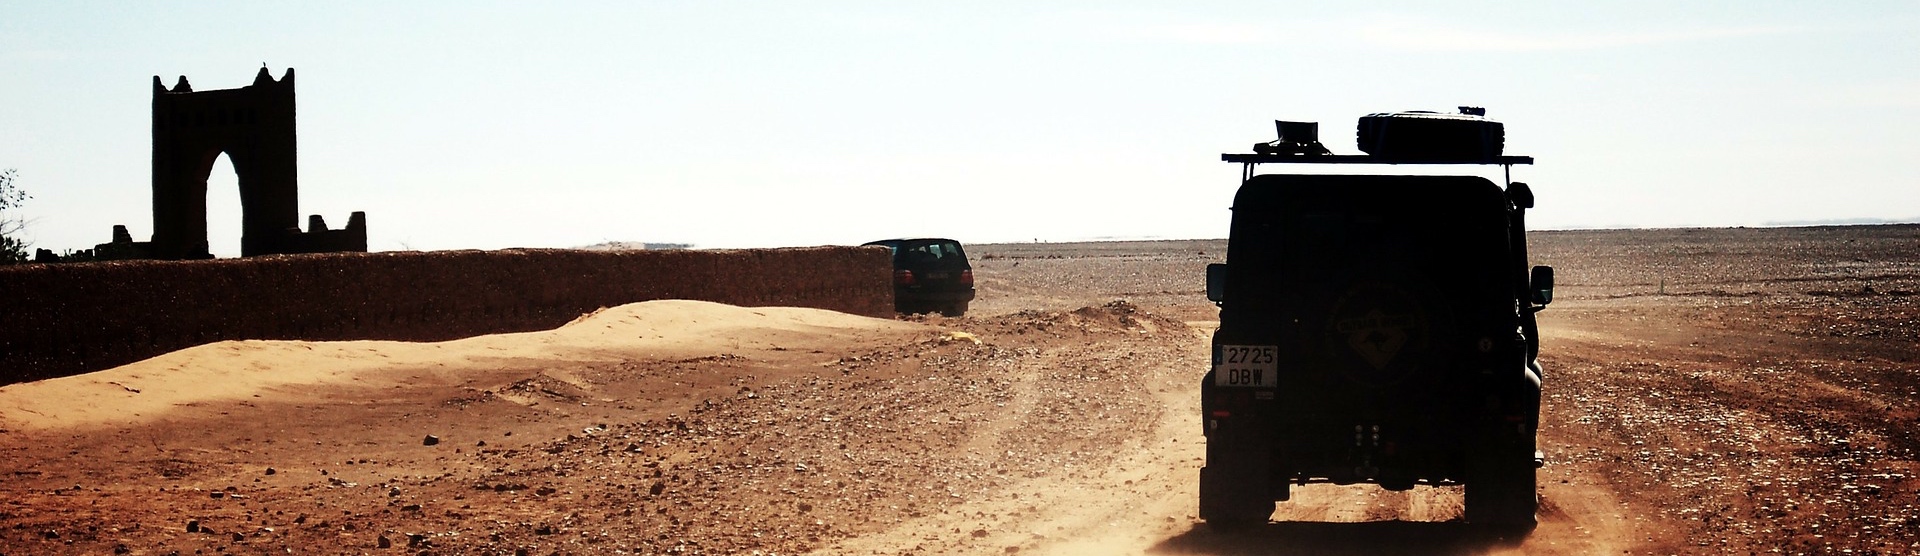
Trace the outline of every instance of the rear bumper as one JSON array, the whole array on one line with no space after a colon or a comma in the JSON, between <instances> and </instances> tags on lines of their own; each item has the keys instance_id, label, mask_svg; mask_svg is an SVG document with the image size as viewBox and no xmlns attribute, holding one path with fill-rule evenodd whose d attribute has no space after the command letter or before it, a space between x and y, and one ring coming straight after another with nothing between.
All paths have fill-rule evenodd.
<instances>
[{"instance_id":1,"label":"rear bumper","mask_svg":"<svg viewBox=\"0 0 1920 556\"><path fill-rule=\"evenodd\" d=\"M1281 393L1256 389L1213 386L1211 371L1202 382L1202 419L1209 448L1209 467L1219 458L1262 461L1269 479L1281 483L1373 483L1395 491L1421 484L1439 485L1468 483L1477 458L1494 457L1533 467L1541 464L1534 442L1532 412L1537 410L1538 386L1525 381L1517 387L1526 391L1497 396L1507 402L1490 410L1470 402L1485 397L1490 389L1474 388L1461 393L1430 398L1413 397L1366 407L1364 412L1345 402L1328 405L1325 400L1289 398ZM1228 467L1242 464L1227 460ZM1502 409L1517 413L1508 417Z\"/></svg>"},{"instance_id":2,"label":"rear bumper","mask_svg":"<svg viewBox=\"0 0 1920 556\"><path fill-rule=\"evenodd\" d=\"M968 302L975 298L975 290L920 291L908 290L895 290L896 303L947 303Z\"/></svg>"}]
</instances>

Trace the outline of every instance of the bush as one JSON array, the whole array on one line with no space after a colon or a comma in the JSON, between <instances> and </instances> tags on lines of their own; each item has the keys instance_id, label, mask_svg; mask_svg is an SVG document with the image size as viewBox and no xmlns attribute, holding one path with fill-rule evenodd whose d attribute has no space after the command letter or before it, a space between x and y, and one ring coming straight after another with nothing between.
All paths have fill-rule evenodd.
<instances>
[{"instance_id":1,"label":"bush","mask_svg":"<svg viewBox=\"0 0 1920 556\"><path fill-rule=\"evenodd\" d=\"M16 170L11 168L0 172L0 264L15 264L30 261L30 255L27 251L28 243L16 236L25 229L25 221L19 217L8 214L9 210L17 208L30 197L15 184Z\"/></svg>"}]
</instances>

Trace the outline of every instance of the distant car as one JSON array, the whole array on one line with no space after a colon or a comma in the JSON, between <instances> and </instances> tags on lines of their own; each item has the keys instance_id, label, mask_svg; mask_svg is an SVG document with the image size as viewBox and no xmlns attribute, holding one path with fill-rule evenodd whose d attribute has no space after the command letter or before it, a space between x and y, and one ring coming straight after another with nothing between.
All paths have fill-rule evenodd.
<instances>
[{"instance_id":1,"label":"distant car","mask_svg":"<svg viewBox=\"0 0 1920 556\"><path fill-rule=\"evenodd\" d=\"M921 238L917 239L892 239L869 242L865 246L887 246L893 253L893 277L896 311L907 314L937 312L947 316L959 316L964 314L975 295L973 272L962 247L957 241L941 238Z\"/></svg>"}]
</instances>

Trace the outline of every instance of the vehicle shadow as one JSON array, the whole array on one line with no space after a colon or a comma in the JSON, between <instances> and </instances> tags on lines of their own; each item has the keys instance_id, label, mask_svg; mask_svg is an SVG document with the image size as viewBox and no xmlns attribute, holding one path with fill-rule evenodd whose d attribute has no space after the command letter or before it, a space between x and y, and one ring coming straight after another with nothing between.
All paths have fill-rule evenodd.
<instances>
[{"instance_id":1,"label":"vehicle shadow","mask_svg":"<svg viewBox=\"0 0 1920 556\"><path fill-rule=\"evenodd\" d=\"M1160 542L1147 551L1151 554L1208 555L1234 556L1311 554L1331 556L1454 555L1471 555L1515 546L1525 539L1524 535L1503 536L1459 522L1374 521L1353 523L1337 522L1273 522L1234 532L1216 532L1204 524L1197 524L1190 530Z\"/></svg>"}]
</instances>

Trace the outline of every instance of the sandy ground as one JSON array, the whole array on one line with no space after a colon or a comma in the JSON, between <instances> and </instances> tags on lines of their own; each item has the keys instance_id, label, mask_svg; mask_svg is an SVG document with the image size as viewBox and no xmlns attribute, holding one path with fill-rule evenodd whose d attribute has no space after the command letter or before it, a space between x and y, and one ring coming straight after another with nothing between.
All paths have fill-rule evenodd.
<instances>
[{"instance_id":1,"label":"sandy ground","mask_svg":"<svg viewBox=\"0 0 1920 556\"><path fill-rule=\"evenodd\" d=\"M0 554L394 553L399 554L1830 554L1920 553L1920 463L1910 431L1920 416L1920 227L1544 233L1533 238L1534 259L1559 269L1559 298L1543 315L1548 396L1543 416L1542 526L1524 538L1489 538L1459 523L1459 490L1426 488L1395 494L1364 485L1300 487L1266 526L1235 535L1216 535L1195 519L1195 484L1203 446L1196 404L1215 312L1200 294L1202 268L1224 257L1224 241L974 246L981 296L967 318L871 319L815 310L667 301L608 308L556 330L428 344L389 342L220 342L95 374L0 387Z\"/></svg>"}]
</instances>

